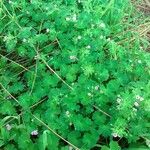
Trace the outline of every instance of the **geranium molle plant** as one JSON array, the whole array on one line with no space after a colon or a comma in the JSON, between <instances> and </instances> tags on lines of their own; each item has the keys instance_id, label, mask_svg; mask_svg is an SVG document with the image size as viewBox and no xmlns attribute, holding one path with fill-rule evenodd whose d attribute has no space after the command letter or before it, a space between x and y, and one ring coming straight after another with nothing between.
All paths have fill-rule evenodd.
<instances>
[{"instance_id":1,"label":"geranium molle plant","mask_svg":"<svg viewBox=\"0 0 150 150\"><path fill-rule=\"evenodd\" d=\"M91 149L115 150L128 147L130 143L134 143L142 139L146 140L150 139L149 130L150 105L149 100L150 96L149 92L150 86L150 67L149 54L141 50L146 46L137 35L132 32L132 24L130 25L132 18L132 8L129 0L44 0L1 0L0 3L0 115L1 119L0 124L0 147L5 150L74 150L93 150Z\"/></svg>"}]
</instances>

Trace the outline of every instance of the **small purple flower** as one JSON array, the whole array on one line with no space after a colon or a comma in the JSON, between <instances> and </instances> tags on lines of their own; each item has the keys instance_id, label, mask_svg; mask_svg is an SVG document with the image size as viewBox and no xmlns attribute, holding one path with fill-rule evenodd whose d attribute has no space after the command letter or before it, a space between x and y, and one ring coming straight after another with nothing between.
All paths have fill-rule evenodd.
<instances>
[{"instance_id":1,"label":"small purple flower","mask_svg":"<svg viewBox=\"0 0 150 150\"><path fill-rule=\"evenodd\" d=\"M118 134L116 133L112 133L113 138L114 137L118 137Z\"/></svg>"},{"instance_id":2,"label":"small purple flower","mask_svg":"<svg viewBox=\"0 0 150 150\"><path fill-rule=\"evenodd\" d=\"M87 94L89 95L87 96L92 97L92 94L90 93Z\"/></svg>"},{"instance_id":3,"label":"small purple flower","mask_svg":"<svg viewBox=\"0 0 150 150\"><path fill-rule=\"evenodd\" d=\"M24 43L27 42L27 39L24 38L23 41Z\"/></svg>"},{"instance_id":4,"label":"small purple flower","mask_svg":"<svg viewBox=\"0 0 150 150\"><path fill-rule=\"evenodd\" d=\"M99 88L98 84L96 87L95 85L95 90L98 90Z\"/></svg>"},{"instance_id":5,"label":"small purple flower","mask_svg":"<svg viewBox=\"0 0 150 150\"><path fill-rule=\"evenodd\" d=\"M85 48L90 49L92 47L89 45Z\"/></svg>"},{"instance_id":6,"label":"small purple flower","mask_svg":"<svg viewBox=\"0 0 150 150\"><path fill-rule=\"evenodd\" d=\"M70 21L70 18L68 17L66 17L66 21Z\"/></svg>"},{"instance_id":7,"label":"small purple flower","mask_svg":"<svg viewBox=\"0 0 150 150\"><path fill-rule=\"evenodd\" d=\"M47 33L51 31L50 30L48 27L46 30Z\"/></svg>"},{"instance_id":8,"label":"small purple flower","mask_svg":"<svg viewBox=\"0 0 150 150\"><path fill-rule=\"evenodd\" d=\"M8 125L7 123L6 128L9 132L12 128L13 127L9 124Z\"/></svg>"},{"instance_id":9,"label":"small purple flower","mask_svg":"<svg viewBox=\"0 0 150 150\"><path fill-rule=\"evenodd\" d=\"M76 38L79 40L82 38L80 35Z\"/></svg>"},{"instance_id":10,"label":"small purple flower","mask_svg":"<svg viewBox=\"0 0 150 150\"><path fill-rule=\"evenodd\" d=\"M70 112L69 111L65 111L67 112L65 113L67 117L70 117Z\"/></svg>"},{"instance_id":11,"label":"small purple flower","mask_svg":"<svg viewBox=\"0 0 150 150\"><path fill-rule=\"evenodd\" d=\"M31 135L36 136L38 135L38 130L33 130L31 133Z\"/></svg>"},{"instance_id":12,"label":"small purple flower","mask_svg":"<svg viewBox=\"0 0 150 150\"><path fill-rule=\"evenodd\" d=\"M103 23L102 22L99 26L99 27L104 28L107 26Z\"/></svg>"},{"instance_id":13,"label":"small purple flower","mask_svg":"<svg viewBox=\"0 0 150 150\"><path fill-rule=\"evenodd\" d=\"M77 15L75 13L72 18L72 21L76 22L77 20Z\"/></svg>"},{"instance_id":14,"label":"small purple flower","mask_svg":"<svg viewBox=\"0 0 150 150\"><path fill-rule=\"evenodd\" d=\"M142 97L140 97L140 101L143 101L145 99Z\"/></svg>"},{"instance_id":15,"label":"small purple flower","mask_svg":"<svg viewBox=\"0 0 150 150\"><path fill-rule=\"evenodd\" d=\"M72 60L76 60L78 58L75 56L70 56L71 61Z\"/></svg>"},{"instance_id":16,"label":"small purple flower","mask_svg":"<svg viewBox=\"0 0 150 150\"><path fill-rule=\"evenodd\" d=\"M121 98L117 98L117 103L120 104L121 102Z\"/></svg>"},{"instance_id":17,"label":"small purple flower","mask_svg":"<svg viewBox=\"0 0 150 150\"><path fill-rule=\"evenodd\" d=\"M134 106L138 107L140 105L138 104L140 103L136 102L135 101Z\"/></svg>"},{"instance_id":18,"label":"small purple flower","mask_svg":"<svg viewBox=\"0 0 150 150\"><path fill-rule=\"evenodd\" d=\"M137 112L137 109L135 108L132 109L134 110L132 111Z\"/></svg>"},{"instance_id":19,"label":"small purple flower","mask_svg":"<svg viewBox=\"0 0 150 150\"><path fill-rule=\"evenodd\" d=\"M136 95L136 99L139 100L141 97L138 95Z\"/></svg>"}]
</instances>

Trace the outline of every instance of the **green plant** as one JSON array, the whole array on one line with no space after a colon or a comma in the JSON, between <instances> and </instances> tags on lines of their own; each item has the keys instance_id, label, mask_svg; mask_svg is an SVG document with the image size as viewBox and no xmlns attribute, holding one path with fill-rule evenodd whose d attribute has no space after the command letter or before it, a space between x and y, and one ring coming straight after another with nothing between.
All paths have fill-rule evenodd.
<instances>
[{"instance_id":1,"label":"green plant","mask_svg":"<svg viewBox=\"0 0 150 150\"><path fill-rule=\"evenodd\" d=\"M10 150L18 149L23 150L27 149L32 150L38 149L61 150L74 149L89 150L93 148L98 148L97 144L104 149L108 149L106 140L111 141L109 147L114 147L120 149L118 145L114 140L127 139L127 143L135 142L142 138L150 138L149 131L150 103L149 105L150 73L149 71L150 67L149 54L143 51L140 46L146 47L147 43L142 41L139 35L132 32L132 25L124 23L132 20L132 7L128 0L92 0L81 1L71 0L33 0L29 1L25 0L18 0L10 1L0 0L0 16L1 20L0 25L0 84L1 88L0 93L0 115L1 119L0 126L0 145L3 149ZM123 148L123 144L119 145Z\"/></svg>"}]
</instances>

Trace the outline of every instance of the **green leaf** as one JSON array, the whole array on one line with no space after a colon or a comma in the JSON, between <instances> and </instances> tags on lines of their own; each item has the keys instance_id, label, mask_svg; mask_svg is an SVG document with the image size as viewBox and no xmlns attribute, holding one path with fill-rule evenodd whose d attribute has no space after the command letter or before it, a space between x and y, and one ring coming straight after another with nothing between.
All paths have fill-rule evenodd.
<instances>
[{"instance_id":1,"label":"green leaf","mask_svg":"<svg viewBox=\"0 0 150 150\"><path fill-rule=\"evenodd\" d=\"M48 138L47 140L47 134L51 132L49 130L45 130L43 133L43 150L45 150L46 149L48 145L48 140L47 142Z\"/></svg>"},{"instance_id":2,"label":"green leaf","mask_svg":"<svg viewBox=\"0 0 150 150\"><path fill-rule=\"evenodd\" d=\"M116 141L111 141L109 145L110 145L110 150L121 150L121 149L119 145Z\"/></svg>"},{"instance_id":3,"label":"green leaf","mask_svg":"<svg viewBox=\"0 0 150 150\"><path fill-rule=\"evenodd\" d=\"M8 40L6 43L6 48L8 52L14 51L17 43L17 40L15 39L10 39L12 40Z\"/></svg>"},{"instance_id":4,"label":"green leaf","mask_svg":"<svg viewBox=\"0 0 150 150\"><path fill-rule=\"evenodd\" d=\"M3 140L1 138L0 140L0 147L1 147L5 144Z\"/></svg>"},{"instance_id":5,"label":"green leaf","mask_svg":"<svg viewBox=\"0 0 150 150\"><path fill-rule=\"evenodd\" d=\"M106 146L102 146L101 149L102 150L112 150Z\"/></svg>"},{"instance_id":6,"label":"green leaf","mask_svg":"<svg viewBox=\"0 0 150 150\"><path fill-rule=\"evenodd\" d=\"M99 70L99 77L101 82L106 81L109 77L109 73L107 69L103 69Z\"/></svg>"},{"instance_id":7,"label":"green leaf","mask_svg":"<svg viewBox=\"0 0 150 150\"><path fill-rule=\"evenodd\" d=\"M25 27L20 31L19 38L24 39L22 38L26 39L30 37L31 35L31 31L32 27Z\"/></svg>"},{"instance_id":8,"label":"green leaf","mask_svg":"<svg viewBox=\"0 0 150 150\"><path fill-rule=\"evenodd\" d=\"M0 110L1 114L13 115L16 114L16 111L12 104L9 100L4 101L6 102L2 102L4 103L0 105ZM12 100L11 98L10 100Z\"/></svg>"},{"instance_id":9,"label":"green leaf","mask_svg":"<svg viewBox=\"0 0 150 150\"><path fill-rule=\"evenodd\" d=\"M42 44L48 41L48 36L44 34L38 34L35 38L36 42L38 42Z\"/></svg>"},{"instance_id":10,"label":"green leaf","mask_svg":"<svg viewBox=\"0 0 150 150\"><path fill-rule=\"evenodd\" d=\"M9 90L10 89L9 91L12 93L16 94L24 89L24 86L22 82L19 82L15 83L11 86L10 86Z\"/></svg>"}]
</instances>

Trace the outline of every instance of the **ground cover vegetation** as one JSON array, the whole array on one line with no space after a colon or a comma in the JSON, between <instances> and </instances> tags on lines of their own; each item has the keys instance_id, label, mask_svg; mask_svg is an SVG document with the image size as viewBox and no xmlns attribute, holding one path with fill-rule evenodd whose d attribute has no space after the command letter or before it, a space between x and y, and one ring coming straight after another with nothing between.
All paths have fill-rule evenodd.
<instances>
[{"instance_id":1,"label":"ground cover vegetation","mask_svg":"<svg viewBox=\"0 0 150 150\"><path fill-rule=\"evenodd\" d=\"M148 47L149 43L144 37L145 33L149 30L150 23L148 18L144 19L135 15L135 9L130 0L28 0L1 0L0 3L0 119L0 149L9 150L80 150L110 150L131 149L148 150L150 145L150 105L149 101L150 97L150 54L144 50Z\"/></svg>"}]
</instances>

